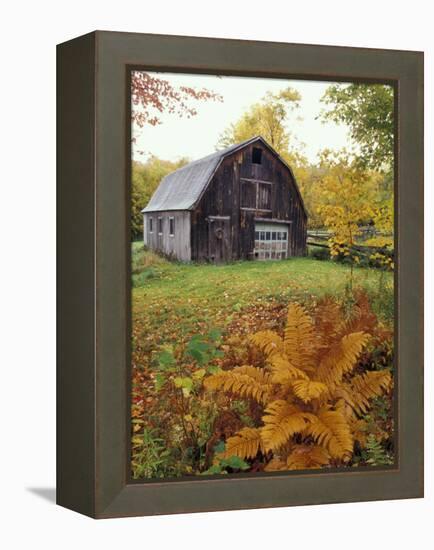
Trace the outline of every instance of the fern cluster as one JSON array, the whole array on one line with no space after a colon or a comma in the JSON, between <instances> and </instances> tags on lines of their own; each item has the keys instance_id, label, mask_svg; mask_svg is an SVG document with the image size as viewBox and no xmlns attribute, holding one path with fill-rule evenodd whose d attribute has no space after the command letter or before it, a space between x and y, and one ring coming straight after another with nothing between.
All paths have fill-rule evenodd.
<instances>
[{"instance_id":1,"label":"fern cluster","mask_svg":"<svg viewBox=\"0 0 434 550\"><path fill-rule=\"evenodd\" d=\"M251 343L262 351L265 360L262 367L245 365L218 372L204 379L207 390L222 391L232 396L257 402L263 409L260 425L253 427L245 427L227 439L225 449L219 458L235 456L245 459L259 459L264 462L266 471L319 468L345 465L351 460L357 435L363 430L363 417L369 409L371 400L387 392L391 388L392 378L389 370L357 372L358 361L374 330L376 320L362 295L351 317L347 319L339 305L328 297L318 304L312 317L300 304L289 304L286 327L282 336L269 330L259 332L250 337Z\"/></svg>"}]
</instances>

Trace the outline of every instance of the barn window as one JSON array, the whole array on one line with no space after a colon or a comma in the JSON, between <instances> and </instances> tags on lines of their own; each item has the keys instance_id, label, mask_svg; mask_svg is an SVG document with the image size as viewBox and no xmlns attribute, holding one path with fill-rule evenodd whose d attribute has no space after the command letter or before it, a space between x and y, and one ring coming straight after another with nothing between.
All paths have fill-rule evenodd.
<instances>
[{"instance_id":1,"label":"barn window","mask_svg":"<svg viewBox=\"0 0 434 550\"><path fill-rule=\"evenodd\" d=\"M242 183L242 188L241 207L254 209L256 208L257 190L256 182L244 181Z\"/></svg>"},{"instance_id":2,"label":"barn window","mask_svg":"<svg viewBox=\"0 0 434 550\"><path fill-rule=\"evenodd\" d=\"M149 219L149 232L152 233L153 233L153 219L151 216Z\"/></svg>"},{"instance_id":3,"label":"barn window","mask_svg":"<svg viewBox=\"0 0 434 550\"><path fill-rule=\"evenodd\" d=\"M267 183L259 183L258 186L257 204L257 208L263 210L267 210L271 209L271 185Z\"/></svg>"},{"instance_id":4,"label":"barn window","mask_svg":"<svg viewBox=\"0 0 434 550\"><path fill-rule=\"evenodd\" d=\"M262 162L262 149L254 147L253 146L252 153L252 163L255 164L261 164Z\"/></svg>"},{"instance_id":5,"label":"barn window","mask_svg":"<svg viewBox=\"0 0 434 550\"><path fill-rule=\"evenodd\" d=\"M266 211L271 210L271 194L272 182L265 182L241 178L241 208Z\"/></svg>"},{"instance_id":6,"label":"barn window","mask_svg":"<svg viewBox=\"0 0 434 550\"><path fill-rule=\"evenodd\" d=\"M158 217L158 233L161 235L163 232L163 219L162 217Z\"/></svg>"},{"instance_id":7,"label":"barn window","mask_svg":"<svg viewBox=\"0 0 434 550\"><path fill-rule=\"evenodd\" d=\"M169 217L169 234L170 236L174 236L175 232L175 221L174 217Z\"/></svg>"}]
</instances>

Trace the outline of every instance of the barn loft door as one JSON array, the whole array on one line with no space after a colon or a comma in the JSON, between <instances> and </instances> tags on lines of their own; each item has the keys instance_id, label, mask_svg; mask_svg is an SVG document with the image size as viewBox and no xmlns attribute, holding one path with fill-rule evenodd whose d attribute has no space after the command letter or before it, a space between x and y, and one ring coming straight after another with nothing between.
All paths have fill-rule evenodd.
<instances>
[{"instance_id":1,"label":"barn loft door","mask_svg":"<svg viewBox=\"0 0 434 550\"><path fill-rule=\"evenodd\" d=\"M216 263L223 262L231 260L230 237L230 221L229 217L220 217L217 216L208 218L209 230L209 260Z\"/></svg>"}]
</instances>

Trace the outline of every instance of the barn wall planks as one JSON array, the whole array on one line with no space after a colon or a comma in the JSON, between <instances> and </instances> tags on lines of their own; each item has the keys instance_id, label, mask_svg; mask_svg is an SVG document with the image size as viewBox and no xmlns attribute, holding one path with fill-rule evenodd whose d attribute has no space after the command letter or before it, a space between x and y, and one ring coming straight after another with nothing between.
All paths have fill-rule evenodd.
<instances>
[{"instance_id":1,"label":"barn wall planks","mask_svg":"<svg viewBox=\"0 0 434 550\"><path fill-rule=\"evenodd\" d=\"M191 261L190 232L190 211L162 211L153 213L144 213L144 244L154 250L158 250L171 257L176 258L182 261ZM173 231L173 235L170 234L171 224Z\"/></svg>"},{"instance_id":2,"label":"barn wall planks","mask_svg":"<svg viewBox=\"0 0 434 550\"><path fill-rule=\"evenodd\" d=\"M192 260L209 260L209 215L230 216L231 259L253 259L255 218L268 218L278 220L292 220L289 235L288 252L290 256L301 256L306 254L307 220L293 175L284 163L262 143L254 143L230 155L222 161L201 199L192 214ZM252 153L254 148L262 151L260 164L252 163Z\"/></svg>"},{"instance_id":3,"label":"barn wall planks","mask_svg":"<svg viewBox=\"0 0 434 550\"><path fill-rule=\"evenodd\" d=\"M276 153L259 138L222 157L214 172L208 185L204 185L203 193L190 210L179 210L148 212L144 213L144 242L152 249L159 250L182 261L209 261L220 262L241 259L250 260L255 258L255 222L256 218L290 222L288 240L288 256L301 256L306 254L307 218L299 192L292 172ZM175 236L169 236L169 217L174 217L176 227ZM228 219L225 223L215 221L215 217ZM163 227L159 227L158 217L162 219ZM151 217L153 226L151 231L150 224Z\"/></svg>"}]
</instances>

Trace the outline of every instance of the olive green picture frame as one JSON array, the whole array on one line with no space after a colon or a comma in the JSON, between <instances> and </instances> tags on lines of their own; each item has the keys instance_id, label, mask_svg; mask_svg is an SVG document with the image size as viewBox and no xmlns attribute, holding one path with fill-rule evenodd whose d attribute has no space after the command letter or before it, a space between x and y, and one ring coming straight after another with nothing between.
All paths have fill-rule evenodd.
<instances>
[{"instance_id":1,"label":"olive green picture frame","mask_svg":"<svg viewBox=\"0 0 434 550\"><path fill-rule=\"evenodd\" d=\"M57 381L57 504L90 516L100 518L423 497L423 52L414 52L95 31L57 46L58 168L58 342ZM398 440L396 464L392 467L347 471L288 472L235 476L199 477L140 482L130 480L130 266L130 242L129 219L131 119L129 100L130 74L134 68L158 71L337 81L388 83L395 88L395 211L396 257L395 284L396 302L395 351Z\"/></svg>"}]
</instances>

